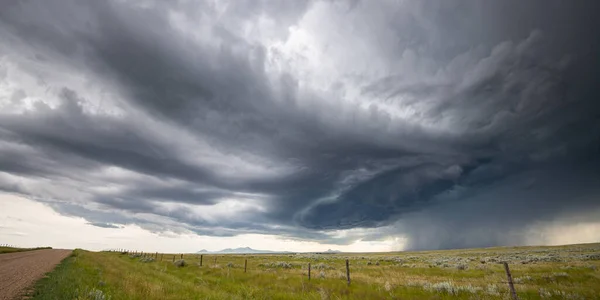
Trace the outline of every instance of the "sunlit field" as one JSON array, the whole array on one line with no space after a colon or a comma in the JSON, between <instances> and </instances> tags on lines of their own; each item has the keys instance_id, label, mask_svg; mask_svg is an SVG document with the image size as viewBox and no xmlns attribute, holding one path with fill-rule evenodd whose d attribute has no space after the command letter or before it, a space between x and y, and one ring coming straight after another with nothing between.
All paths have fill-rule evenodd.
<instances>
[{"instance_id":1,"label":"sunlit field","mask_svg":"<svg viewBox=\"0 0 600 300\"><path fill-rule=\"evenodd\" d=\"M182 261L180 254L152 254L144 256L114 252L92 252L77 250L46 278L37 283L33 299L510 299L507 277L501 262L508 262L519 299L597 299L600 294L600 243L553 247L522 247L414 252L383 253L254 255L202 255L204 265L200 266L200 255L185 254ZM348 285L346 274L346 258L349 263L351 281ZM311 263L311 279L308 278L308 263ZM245 260L248 268L244 273Z\"/></svg>"}]
</instances>

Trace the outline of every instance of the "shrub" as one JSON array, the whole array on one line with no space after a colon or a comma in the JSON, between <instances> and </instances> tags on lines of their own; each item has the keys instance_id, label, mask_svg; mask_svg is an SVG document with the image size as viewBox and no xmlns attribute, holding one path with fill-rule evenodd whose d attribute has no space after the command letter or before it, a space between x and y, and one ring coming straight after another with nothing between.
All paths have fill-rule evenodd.
<instances>
[{"instance_id":1,"label":"shrub","mask_svg":"<svg viewBox=\"0 0 600 300\"><path fill-rule=\"evenodd\" d=\"M532 280L532 277L527 275L527 276L517 277L516 276L513 280L514 283L524 283Z\"/></svg>"},{"instance_id":2,"label":"shrub","mask_svg":"<svg viewBox=\"0 0 600 300\"><path fill-rule=\"evenodd\" d=\"M593 253L591 254L583 254L578 257L582 260L600 260L600 253Z\"/></svg>"},{"instance_id":3,"label":"shrub","mask_svg":"<svg viewBox=\"0 0 600 300\"><path fill-rule=\"evenodd\" d=\"M321 287L318 290L321 300L326 300L330 299L330 296L328 291Z\"/></svg>"},{"instance_id":4,"label":"shrub","mask_svg":"<svg viewBox=\"0 0 600 300\"><path fill-rule=\"evenodd\" d=\"M439 292L440 293L446 293L450 295L455 295L462 291L472 293L476 293L482 290L480 287L476 287L471 285L461 286L456 286L453 282L449 281L435 283L434 284L428 283L423 286L426 290Z\"/></svg>"},{"instance_id":5,"label":"shrub","mask_svg":"<svg viewBox=\"0 0 600 300\"><path fill-rule=\"evenodd\" d=\"M325 270L334 269L334 268L328 265L323 263L319 263L319 264L314 265L314 269L321 270Z\"/></svg>"},{"instance_id":6,"label":"shrub","mask_svg":"<svg viewBox=\"0 0 600 300\"><path fill-rule=\"evenodd\" d=\"M183 267L187 265L185 261L186 260L181 259L174 262L175 267L176 266L179 267Z\"/></svg>"},{"instance_id":7,"label":"shrub","mask_svg":"<svg viewBox=\"0 0 600 300\"><path fill-rule=\"evenodd\" d=\"M490 284L489 284L486 289L486 293L492 295L498 295L500 294L498 289L496 285Z\"/></svg>"},{"instance_id":8,"label":"shrub","mask_svg":"<svg viewBox=\"0 0 600 300\"><path fill-rule=\"evenodd\" d=\"M259 266L271 268L280 268L289 269L294 267L298 265L296 265L291 263L278 261L280 262L262 263Z\"/></svg>"},{"instance_id":9,"label":"shrub","mask_svg":"<svg viewBox=\"0 0 600 300\"><path fill-rule=\"evenodd\" d=\"M78 298L79 299L92 300L109 300L112 298L108 295L104 294L105 293L101 290L95 289L91 289Z\"/></svg>"},{"instance_id":10,"label":"shrub","mask_svg":"<svg viewBox=\"0 0 600 300\"><path fill-rule=\"evenodd\" d=\"M386 281L384 285L384 289L388 292L390 292L392 289L392 285L388 282L390 281Z\"/></svg>"},{"instance_id":11,"label":"shrub","mask_svg":"<svg viewBox=\"0 0 600 300\"><path fill-rule=\"evenodd\" d=\"M448 281L445 282L441 282L433 284L429 283L424 286L425 289L430 291L434 291L442 293L447 293L451 295L457 294L458 290L454 285L452 282Z\"/></svg>"}]
</instances>

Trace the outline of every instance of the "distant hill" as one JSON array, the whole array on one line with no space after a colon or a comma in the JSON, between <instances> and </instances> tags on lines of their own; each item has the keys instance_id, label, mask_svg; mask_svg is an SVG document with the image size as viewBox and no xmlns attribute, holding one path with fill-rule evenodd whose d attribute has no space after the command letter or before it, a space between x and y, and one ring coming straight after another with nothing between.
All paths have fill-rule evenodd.
<instances>
[{"instance_id":1,"label":"distant hill","mask_svg":"<svg viewBox=\"0 0 600 300\"><path fill-rule=\"evenodd\" d=\"M224 249L217 251L208 251L204 249L197 252L197 253L202 254L206 253L213 254L256 254L277 253L291 253L288 251L281 251L261 250L253 249L249 247L241 247L239 248L230 248Z\"/></svg>"},{"instance_id":2,"label":"distant hill","mask_svg":"<svg viewBox=\"0 0 600 300\"><path fill-rule=\"evenodd\" d=\"M281 251L261 250L253 249L249 247L242 247L238 248L228 248L217 251L210 251L203 249L197 252L199 254L259 254L280 253L294 253L296 252L285 251ZM328 249L327 251L323 252L310 252L313 253L319 253L328 254L337 253L341 253L341 251L337 250Z\"/></svg>"}]
</instances>

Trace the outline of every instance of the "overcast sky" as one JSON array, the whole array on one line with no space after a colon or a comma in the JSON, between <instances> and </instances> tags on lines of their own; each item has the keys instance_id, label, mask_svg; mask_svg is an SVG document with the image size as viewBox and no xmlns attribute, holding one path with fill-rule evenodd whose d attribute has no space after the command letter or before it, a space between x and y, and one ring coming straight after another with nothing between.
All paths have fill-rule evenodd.
<instances>
[{"instance_id":1,"label":"overcast sky","mask_svg":"<svg viewBox=\"0 0 600 300\"><path fill-rule=\"evenodd\" d=\"M334 248L346 251L377 251L588 242L600 241L600 36L599 1L522 0L340 1L252 1L40 0L24 1L0 0L0 243L95 249L131 247L148 251L194 251L246 246L296 251L318 251Z\"/></svg>"}]
</instances>

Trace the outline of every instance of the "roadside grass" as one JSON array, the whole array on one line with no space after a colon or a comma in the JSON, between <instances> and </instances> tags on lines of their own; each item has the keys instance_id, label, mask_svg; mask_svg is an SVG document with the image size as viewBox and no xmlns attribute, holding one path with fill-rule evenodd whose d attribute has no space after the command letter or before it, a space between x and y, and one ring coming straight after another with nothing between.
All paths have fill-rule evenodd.
<instances>
[{"instance_id":1,"label":"roadside grass","mask_svg":"<svg viewBox=\"0 0 600 300\"><path fill-rule=\"evenodd\" d=\"M53 249L50 247L45 247L29 248L25 248L7 247L0 247L0 254L9 253L21 252L28 251L38 250L45 249Z\"/></svg>"},{"instance_id":2,"label":"roadside grass","mask_svg":"<svg viewBox=\"0 0 600 300\"><path fill-rule=\"evenodd\" d=\"M173 254L165 255L165 261L159 261L117 253L76 251L45 278L38 282L32 295L32 299L92 299L96 300L121 299L509 299L508 289L501 261L509 262L517 291L520 299L595 299L600 292L600 244L554 247L520 247L417 252L340 254L235 255L203 255L203 267L199 266L199 255L185 254L186 266L178 267L172 262ZM345 259L349 259L352 283L348 287L345 277ZM311 281L307 277L307 264L311 262ZM248 272L244 273L244 259L248 259Z\"/></svg>"}]
</instances>

